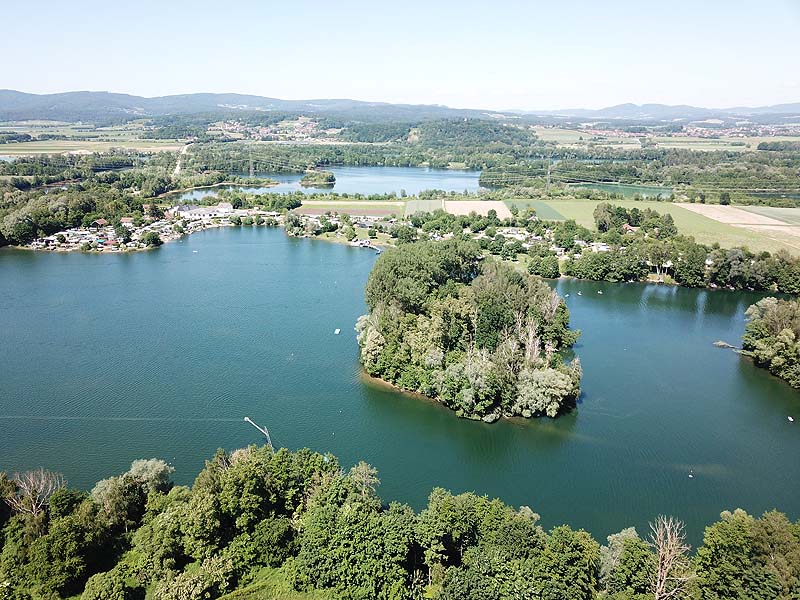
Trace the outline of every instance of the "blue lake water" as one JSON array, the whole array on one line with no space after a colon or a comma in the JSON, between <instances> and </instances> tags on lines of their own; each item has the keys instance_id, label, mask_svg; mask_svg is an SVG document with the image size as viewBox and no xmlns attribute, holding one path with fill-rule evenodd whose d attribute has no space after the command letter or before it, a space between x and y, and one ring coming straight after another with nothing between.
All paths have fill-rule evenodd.
<instances>
[{"instance_id":1,"label":"blue lake water","mask_svg":"<svg viewBox=\"0 0 800 600\"><path fill-rule=\"evenodd\" d=\"M420 167L332 167L327 169L335 174L336 182L333 188L307 188L300 185L301 174L256 173L256 176L274 179L280 183L276 186L268 187L233 186L199 189L172 196L175 201L190 202L214 195L221 189L238 189L250 193L283 193L292 192L315 193L328 192L369 195L393 193L400 196L403 191L408 195L418 195L421 191L434 189L447 191L465 192L477 192L480 188L478 180L481 173L474 171L418 168Z\"/></svg>"},{"instance_id":2,"label":"blue lake water","mask_svg":"<svg viewBox=\"0 0 800 600\"><path fill-rule=\"evenodd\" d=\"M555 420L507 421L491 425L462 420L437 404L412 398L362 379L353 324L365 310L362 291L376 255L372 251L314 240L287 238L280 229L224 228L197 233L154 251L121 255L54 254L0 250L0 469L11 472L41 466L63 472L72 485L88 489L99 479L125 470L133 459L160 456L176 466L175 480L187 484L219 446L230 449L264 441L243 416L268 426L276 444L335 452L347 468L363 458L379 469L382 497L422 506L433 486L485 494L538 511L547 527L562 523L587 528L600 538L631 524L645 532L648 520L665 512L686 520L693 544L722 510L742 507L756 514L774 507L800 518L800 393L731 351L713 347L716 339L738 344L747 306L759 298L756 294L564 280L555 283L570 305L573 326L584 330L576 351L584 366L583 397L576 411Z\"/></svg>"}]
</instances>

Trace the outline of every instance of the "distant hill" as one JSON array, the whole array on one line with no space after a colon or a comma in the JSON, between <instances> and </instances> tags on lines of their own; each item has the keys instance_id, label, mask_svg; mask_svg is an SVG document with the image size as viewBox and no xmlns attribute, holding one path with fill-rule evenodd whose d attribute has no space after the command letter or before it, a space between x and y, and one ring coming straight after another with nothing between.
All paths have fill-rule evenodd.
<instances>
[{"instance_id":1,"label":"distant hill","mask_svg":"<svg viewBox=\"0 0 800 600\"><path fill-rule=\"evenodd\" d=\"M629 103L598 109L568 109L552 111L520 111L520 114L528 116L555 117L570 117L584 119L605 119L651 121L693 121L711 119L745 119L755 116L772 115L776 117L800 115L800 103L786 104L758 107L710 108L697 107L686 105L645 104L641 105Z\"/></svg>"},{"instance_id":2,"label":"distant hill","mask_svg":"<svg viewBox=\"0 0 800 600\"><path fill-rule=\"evenodd\" d=\"M544 122L604 120L647 122L684 122L713 119L727 121L745 119L780 122L800 116L800 103L760 107L739 107L723 109L704 108L682 105L646 104L623 104L600 109L569 109L554 111L493 111L469 109L457 109L439 105L416 105L361 101L346 99L287 100L252 95L199 93L148 98L118 93L83 91L39 95L10 90L0 90L0 121L39 119L100 122L121 121L143 117L264 111L335 116L344 118L371 121L399 120L408 121L461 117L498 119L513 118Z\"/></svg>"},{"instance_id":3,"label":"distant hill","mask_svg":"<svg viewBox=\"0 0 800 600\"><path fill-rule=\"evenodd\" d=\"M199 93L148 98L124 94L84 91L39 95L10 90L0 90L0 121L39 119L61 120L66 121L129 120L133 118L188 114L266 111L310 114L333 115L355 118L376 119L430 119L454 117L486 118L492 111L454 109L436 105L410 105L338 99L286 100L251 95Z\"/></svg>"}]
</instances>

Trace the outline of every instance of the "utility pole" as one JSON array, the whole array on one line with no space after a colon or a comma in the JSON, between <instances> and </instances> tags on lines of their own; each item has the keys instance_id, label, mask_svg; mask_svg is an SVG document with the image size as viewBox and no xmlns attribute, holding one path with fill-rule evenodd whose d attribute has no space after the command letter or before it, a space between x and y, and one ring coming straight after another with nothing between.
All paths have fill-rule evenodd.
<instances>
[{"instance_id":1,"label":"utility pole","mask_svg":"<svg viewBox=\"0 0 800 600\"><path fill-rule=\"evenodd\" d=\"M548 194L550 190L551 176L551 162L552 164L551 156L553 155L548 155L547 175L546 186L546 191Z\"/></svg>"},{"instance_id":2,"label":"utility pole","mask_svg":"<svg viewBox=\"0 0 800 600\"><path fill-rule=\"evenodd\" d=\"M268 429L265 427L260 427L247 416L245 416L244 421L252 425L267 438L267 442L271 450L274 452L274 448L272 444L270 435Z\"/></svg>"}]
</instances>

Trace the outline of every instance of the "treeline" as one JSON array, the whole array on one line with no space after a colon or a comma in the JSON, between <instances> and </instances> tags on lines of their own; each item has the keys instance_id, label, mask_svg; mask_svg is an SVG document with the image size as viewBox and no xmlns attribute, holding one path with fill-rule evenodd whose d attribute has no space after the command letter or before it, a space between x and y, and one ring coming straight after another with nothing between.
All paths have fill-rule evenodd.
<instances>
[{"instance_id":1,"label":"treeline","mask_svg":"<svg viewBox=\"0 0 800 600\"><path fill-rule=\"evenodd\" d=\"M578 359L565 366L564 353L576 340L579 333L569 329L569 311L559 296L540 280L496 261L480 262L480 247L473 242L455 240L409 244L385 251L376 262L367 282L366 299L370 313L360 318L357 326L361 360L368 373L405 389L437 399L460 416L492 422L504 416L554 416L573 407L580 393L581 368Z\"/></svg>"},{"instance_id":2,"label":"treeline","mask_svg":"<svg viewBox=\"0 0 800 600\"><path fill-rule=\"evenodd\" d=\"M767 151L795 152L800 151L800 142L794 141L772 141L770 142L760 142L757 147L758 150Z\"/></svg>"},{"instance_id":3,"label":"treeline","mask_svg":"<svg viewBox=\"0 0 800 600\"><path fill-rule=\"evenodd\" d=\"M0 598L7 600L78 598L86 600L214 600L234 590L257 590L264 572L283 580L285 587L319 597L353 600L518 600L522 598L564 600L634 600L680 598L695 600L794 600L800 592L800 524L773 510L756 519L743 511L723 512L720 520L706 528L702 546L691 556L679 520L657 517L646 539L631 527L609 537L603 546L585 531L562 525L545 532L535 512L469 493L457 495L435 488L420 513L400 503L385 504L375 492L380 482L374 469L363 462L345 471L334 456L303 450L295 452L253 446L231 452L218 451L189 487L172 485L172 467L157 459L135 461L127 472L98 482L89 494L66 486L63 476L43 470L0 476L0 529Z\"/></svg>"},{"instance_id":4,"label":"treeline","mask_svg":"<svg viewBox=\"0 0 800 600\"><path fill-rule=\"evenodd\" d=\"M752 357L757 365L767 369L773 374L787 381L792 387L800 388L800 303L796 300L784 300L770 297L761 300L747 309L746 314L748 320L743 338L743 353Z\"/></svg>"},{"instance_id":5,"label":"treeline","mask_svg":"<svg viewBox=\"0 0 800 600\"><path fill-rule=\"evenodd\" d=\"M410 217L411 231L402 231L404 241L414 241L434 236L476 236L481 249L506 260L517 260L520 255L527 254L528 271L532 274L548 278L556 278L563 274L581 279L616 282L625 281L646 281L651 275L689 287L714 287L800 294L800 259L782 250L774 254L766 252L754 253L744 248L721 249L718 244L710 246L699 244L693 238L680 235L671 215L659 213L651 209L627 209L607 203L599 203L594 214L598 231L589 230L572 220L550 221L538 219L532 209L521 211L512 206L512 219L499 220L495 214L485 217L478 215L457 216L438 211L431 213L418 213ZM536 240L527 249L519 239L505 236L497 230L502 227L522 228Z\"/></svg>"},{"instance_id":6,"label":"treeline","mask_svg":"<svg viewBox=\"0 0 800 600\"><path fill-rule=\"evenodd\" d=\"M583 183L617 183L665 187L664 197L669 197L672 192L699 201L716 201L724 191L736 200L760 192L785 193L797 193L800 189L797 178L800 167L800 152L735 152L731 151L703 152L672 149L662 150L620 151L595 150L570 152L565 149L555 149L544 155L540 152L533 159L487 167L481 175L481 184L488 187L543 187L547 181L558 184Z\"/></svg>"}]
</instances>

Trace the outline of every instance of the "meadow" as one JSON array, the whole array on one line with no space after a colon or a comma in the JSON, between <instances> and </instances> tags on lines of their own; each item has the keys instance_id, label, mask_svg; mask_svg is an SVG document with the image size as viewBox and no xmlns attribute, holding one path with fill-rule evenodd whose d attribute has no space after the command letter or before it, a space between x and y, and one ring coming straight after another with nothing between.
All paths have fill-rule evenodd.
<instances>
[{"instance_id":1,"label":"meadow","mask_svg":"<svg viewBox=\"0 0 800 600\"><path fill-rule=\"evenodd\" d=\"M800 244L797 239L778 231L755 231L720 222L706 216L692 212L676 204L665 202L625 200L614 199L611 203L629 208L637 207L642 210L650 208L658 212L671 214L680 232L686 235L693 236L697 242L710 245L717 242L723 247L745 246L753 251L766 251L773 252L784 249L796 254L800 253ZM517 200L507 201L508 206L515 205L521 209L528 207L534 208L540 218L552 220L574 219L578 223L593 230L595 226L593 212L600 200Z\"/></svg>"}]
</instances>

